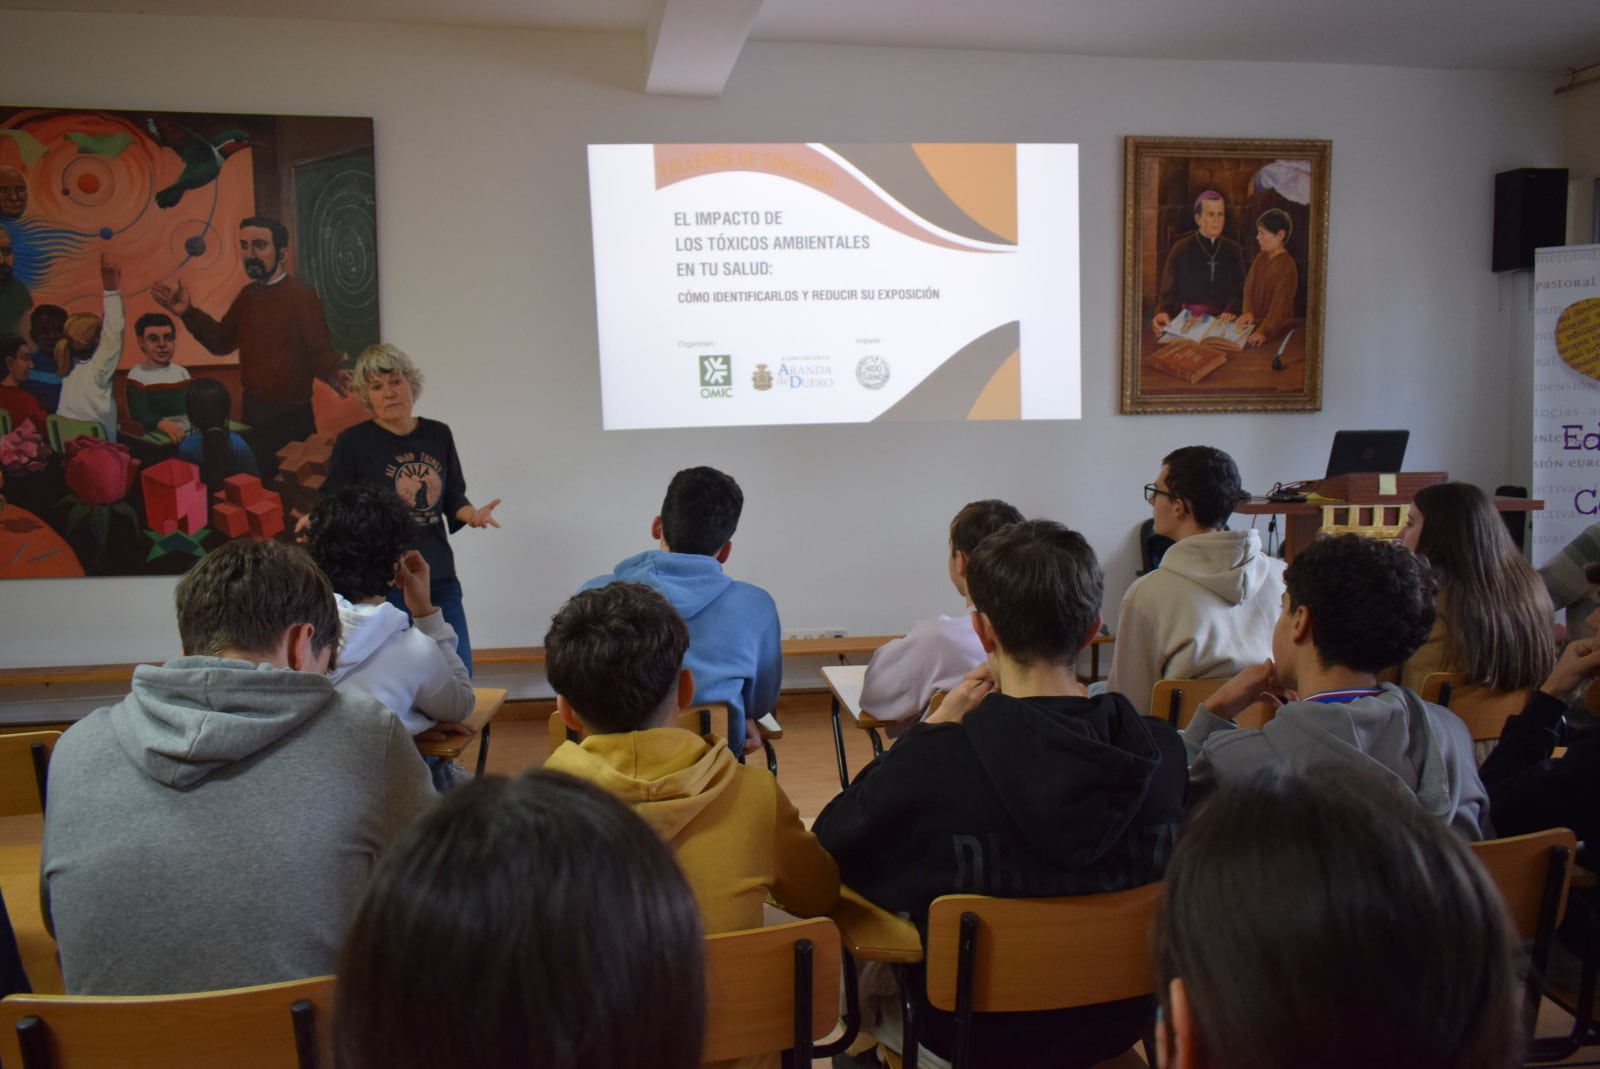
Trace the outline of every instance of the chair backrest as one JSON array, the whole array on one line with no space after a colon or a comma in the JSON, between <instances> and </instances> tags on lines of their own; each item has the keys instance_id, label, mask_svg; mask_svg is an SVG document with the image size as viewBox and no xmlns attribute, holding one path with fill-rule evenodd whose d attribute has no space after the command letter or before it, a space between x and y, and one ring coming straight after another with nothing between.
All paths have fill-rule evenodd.
<instances>
[{"instance_id":1,"label":"chair backrest","mask_svg":"<svg viewBox=\"0 0 1600 1069\"><path fill-rule=\"evenodd\" d=\"M1424 701L1448 706L1448 699L1457 687L1466 683L1465 673L1451 672L1434 672L1426 676L1418 693Z\"/></svg>"},{"instance_id":2,"label":"chair backrest","mask_svg":"<svg viewBox=\"0 0 1600 1069\"><path fill-rule=\"evenodd\" d=\"M729 707L724 701L696 705L679 713L676 726L700 735L713 734L720 725L726 730ZM570 731L558 712L551 712L548 724L548 737L552 753L566 740L579 741L582 733Z\"/></svg>"},{"instance_id":3,"label":"chair backrest","mask_svg":"<svg viewBox=\"0 0 1600 1069\"><path fill-rule=\"evenodd\" d=\"M1154 570L1158 567L1166 551L1174 544L1174 540L1167 536L1155 534L1153 518L1148 518L1141 522L1139 533L1139 541L1141 556L1141 568L1138 574L1142 575Z\"/></svg>"},{"instance_id":4,"label":"chair backrest","mask_svg":"<svg viewBox=\"0 0 1600 1069\"><path fill-rule=\"evenodd\" d=\"M1560 828L1518 836L1474 843L1471 848L1498 887L1516 933L1527 945L1528 958L1524 986L1524 1018L1528 1036L1533 1036L1556 930L1564 914L1576 841L1573 831ZM1529 1052L1537 1050L1553 1040L1532 1040ZM1532 1060L1550 1060L1537 1055Z\"/></svg>"},{"instance_id":5,"label":"chair backrest","mask_svg":"<svg viewBox=\"0 0 1600 1069\"><path fill-rule=\"evenodd\" d=\"M1265 700L1259 700L1252 703L1239 713L1233 720L1237 727L1249 729L1259 729L1272 720L1278 710L1279 705L1273 702Z\"/></svg>"},{"instance_id":6,"label":"chair backrest","mask_svg":"<svg viewBox=\"0 0 1600 1069\"><path fill-rule=\"evenodd\" d=\"M1162 885L1157 883L1118 892L1048 899L1004 899L954 894L936 899L930 908L926 952L928 1001L938 1009L961 1011L964 1000L970 1012L1030 1011L1060 1009L1149 994L1154 991L1149 944Z\"/></svg>"},{"instance_id":7,"label":"chair backrest","mask_svg":"<svg viewBox=\"0 0 1600 1069\"><path fill-rule=\"evenodd\" d=\"M10 1069L143 1069L304 1069L333 1066L331 1035L334 977L326 977L195 994L125 997L22 995L0 1000L0 1063Z\"/></svg>"},{"instance_id":8,"label":"chair backrest","mask_svg":"<svg viewBox=\"0 0 1600 1069\"><path fill-rule=\"evenodd\" d=\"M1149 714L1156 717L1166 717L1173 726L1179 729L1186 727L1200 703L1228 681L1228 677L1212 677L1197 679L1160 679L1153 687Z\"/></svg>"},{"instance_id":9,"label":"chair backrest","mask_svg":"<svg viewBox=\"0 0 1600 1069\"><path fill-rule=\"evenodd\" d=\"M1438 672L1429 674L1424 680L1420 694L1423 699L1445 707L1466 723L1474 741L1491 741L1499 739L1509 716L1521 713L1531 695L1531 690L1496 691L1480 684L1468 683L1464 674Z\"/></svg>"},{"instance_id":10,"label":"chair backrest","mask_svg":"<svg viewBox=\"0 0 1600 1069\"><path fill-rule=\"evenodd\" d=\"M83 436L106 439L105 428L97 421L77 420L52 414L47 416L46 436L51 449L57 453L64 453L66 443Z\"/></svg>"},{"instance_id":11,"label":"chair backrest","mask_svg":"<svg viewBox=\"0 0 1600 1069\"><path fill-rule=\"evenodd\" d=\"M1571 859L1576 849L1576 836L1570 829L1558 828L1534 833L1473 843L1471 848L1499 889L1519 936L1526 940L1538 938L1542 923L1548 923L1551 932L1564 914L1571 869Z\"/></svg>"},{"instance_id":12,"label":"chair backrest","mask_svg":"<svg viewBox=\"0 0 1600 1069\"><path fill-rule=\"evenodd\" d=\"M23 733L0 734L0 817L44 812L48 762L54 746L61 736L60 731L31 731Z\"/></svg>"},{"instance_id":13,"label":"chair backrest","mask_svg":"<svg viewBox=\"0 0 1600 1069\"><path fill-rule=\"evenodd\" d=\"M801 1064L810 1065L812 1043L830 1033L838 1021L841 956L839 932L830 920L822 918L711 936L706 939L707 1020L702 1062L711 1063L794 1049L802 1056Z\"/></svg>"}]
</instances>

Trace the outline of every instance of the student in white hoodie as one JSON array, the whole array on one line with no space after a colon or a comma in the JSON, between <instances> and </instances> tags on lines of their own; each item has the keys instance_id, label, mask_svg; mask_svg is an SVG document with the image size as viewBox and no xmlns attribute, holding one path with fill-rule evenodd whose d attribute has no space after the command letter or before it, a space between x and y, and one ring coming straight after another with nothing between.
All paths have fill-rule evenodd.
<instances>
[{"instance_id":1,"label":"student in white hoodie","mask_svg":"<svg viewBox=\"0 0 1600 1069\"><path fill-rule=\"evenodd\" d=\"M330 579L336 593L342 629L336 669L330 675L338 687L371 695L394 711L412 736L437 728L449 731L473 712L475 698L469 674L456 652L457 636L429 595L429 568L419 552L405 549L413 533L410 511L393 491L356 484L324 494L310 517L306 548ZM450 787L454 769L447 763L434 764L435 786ZM411 617L385 600L390 587L402 589Z\"/></svg>"},{"instance_id":2,"label":"student in white hoodie","mask_svg":"<svg viewBox=\"0 0 1600 1069\"><path fill-rule=\"evenodd\" d=\"M1166 455L1155 483L1145 486L1145 499L1152 504L1155 532L1175 540L1156 569L1135 581L1124 596L1117 627L1114 661L1105 689L1125 695L1139 712L1148 714L1153 686L1159 679L1229 676L1258 661L1270 644L1284 588L1284 562L1265 555L1255 530L1229 531L1224 528L1242 493L1238 469L1229 454L1208 446L1189 446Z\"/></svg>"}]
</instances>

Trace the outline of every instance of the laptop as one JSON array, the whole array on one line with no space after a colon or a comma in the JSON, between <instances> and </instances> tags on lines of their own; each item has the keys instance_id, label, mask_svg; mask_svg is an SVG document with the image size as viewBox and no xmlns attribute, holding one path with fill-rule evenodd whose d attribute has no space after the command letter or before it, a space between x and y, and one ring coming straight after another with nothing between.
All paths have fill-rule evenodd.
<instances>
[{"instance_id":1,"label":"laptop","mask_svg":"<svg viewBox=\"0 0 1600 1069\"><path fill-rule=\"evenodd\" d=\"M1408 442L1410 430L1340 430L1334 435L1325 478L1354 473L1391 473L1400 471Z\"/></svg>"}]
</instances>

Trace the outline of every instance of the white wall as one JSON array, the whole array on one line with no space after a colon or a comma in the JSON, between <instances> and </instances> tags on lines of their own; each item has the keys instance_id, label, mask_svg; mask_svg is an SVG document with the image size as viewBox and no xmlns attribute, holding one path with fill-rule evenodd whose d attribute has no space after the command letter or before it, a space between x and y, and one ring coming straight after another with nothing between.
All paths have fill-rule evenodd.
<instances>
[{"instance_id":1,"label":"white wall","mask_svg":"<svg viewBox=\"0 0 1600 1069\"><path fill-rule=\"evenodd\" d=\"M1132 532L1148 512L1139 494L1168 449L1202 441L1237 457L1249 488L1321 473L1333 430L1353 426L1413 428L1408 464L1487 484L1527 481L1529 407L1524 285L1488 272L1492 174L1511 167L1561 164L1561 112L1545 77L1308 65L1138 61L983 52L752 44L719 100L642 96L642 41L624 36L7 11L0 98L16 104L375 116L384 335L419 358L430 378L420 410L453 425L475 500L502 495L504 531L464 532L456 541L476 646L539 644L550 614L579 581L648 546L648 525L672 470L705 462L735 473L748 495L731 570L773 590L789 628L844 627L855 633L891 632L952 602L943 569L945 523L963 501L997 495L1082 529L1103 556L1110 617L1138 562ZM1029 425L911 425L601 433L584 152L587 142L751 140L1074 140L1082 146L1084 419ZM1118 416L1124 135L1323 137L1333 140L1324 409L1314 415ZM171 579L100 579L0 584L0 665L117 662L172 654Z\"/></svg>"},{"instance_id":2,"label":"white wall","mask_svg":"<svg viewBox=\"0 0 1600 1069\"><path fill-rule=\"evenodd\" d=\"M1600 176L1600 134L1596 131L1600 120L1600 82L1591 82L1561 95L1564 138L1564 166L1569 168L1568 222L1567 239L1569 244L1588 244L1593 237L1594 203L1594 183Z\"/></svg>"}]
</instances>

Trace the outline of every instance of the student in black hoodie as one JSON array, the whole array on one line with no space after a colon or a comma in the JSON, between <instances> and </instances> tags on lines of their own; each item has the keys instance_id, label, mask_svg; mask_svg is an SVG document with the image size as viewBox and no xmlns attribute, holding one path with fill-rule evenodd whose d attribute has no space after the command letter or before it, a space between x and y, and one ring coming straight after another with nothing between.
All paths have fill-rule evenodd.
<instances>
[{"instance_id":1,"label":"student in black hoodie","mask_svg":"<svg viewBox=\"0 0 1600 1069\"><path fill-rule=\"evenodd\" d=\"M989 658L956 687L933 716L912 728L823 811L813 829L838 862L842 881L888 910L904 913L924 930L932 899L951 892L1008 897L1060 896L1122 890L1161 879L1182 818L1187 771L1183 742L1166 722L1140 716L1119 693L1088 697L1075 672L1077 655L1099 630L1104 575L1083 536L1053 522L1034 519L994 533L972 551L967 574L974 628ZM981 1064L1013 1067L1092 1065L1128 1049L1144 1034L1154 1008L1150 999L1136 999L1068 1011L980 1015L974 1038ZM928 1007L919 974L915 981L922 1046L943 1057L952 1047L953 1016ZM891 1046L899 1042L897 1020L877 1032Z\"/></svg>"}]
</instances>

